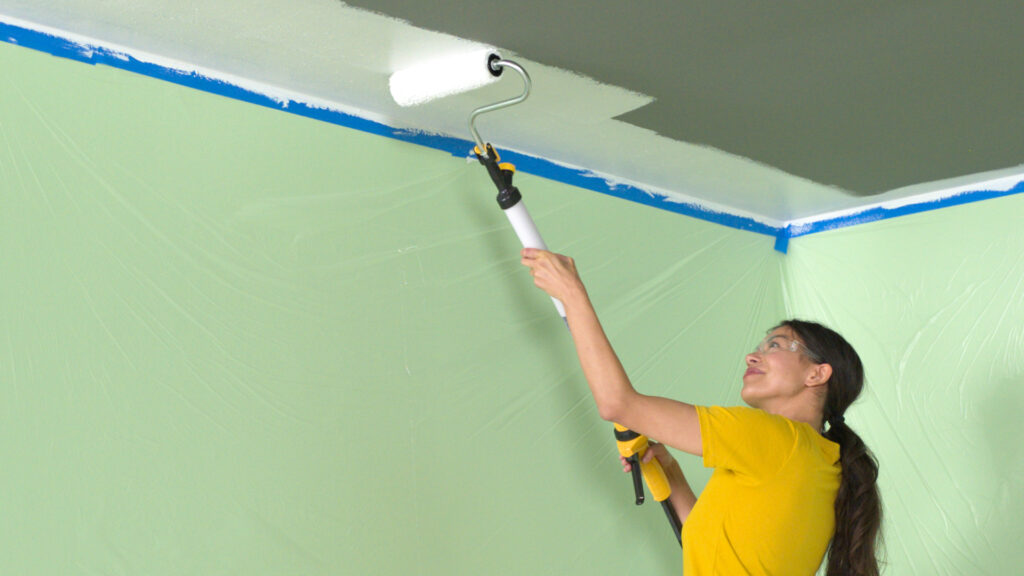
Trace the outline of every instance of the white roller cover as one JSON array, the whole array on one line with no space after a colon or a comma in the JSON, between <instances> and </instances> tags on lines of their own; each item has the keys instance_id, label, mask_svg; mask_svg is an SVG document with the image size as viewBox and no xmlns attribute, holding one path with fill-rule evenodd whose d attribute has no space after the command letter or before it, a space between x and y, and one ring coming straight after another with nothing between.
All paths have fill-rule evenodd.
<instances>
[{"instance_id":1,"label":"white roller cover","mask_svg":"<svg viewBox=\"0 0 1024 576\"><path fill-rule=\"evenodd\" d=\"M496 53L491 47L474 51L436 59L393 73L388 81L391 94L396 103L404 107L417 105L436 99L476 89L496 81L498 77L493 74L489 65L489 58Z\"/></svg>"}]
</instances>

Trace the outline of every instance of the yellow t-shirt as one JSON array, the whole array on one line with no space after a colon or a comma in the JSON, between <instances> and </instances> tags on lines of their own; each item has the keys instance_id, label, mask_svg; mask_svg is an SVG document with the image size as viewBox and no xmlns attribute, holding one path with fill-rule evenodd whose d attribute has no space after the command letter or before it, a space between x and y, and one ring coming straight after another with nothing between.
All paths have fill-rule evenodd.
<instances>
[{"instance_id":1,"label":"yellow t-shirt","mask_svg":"<svg viewBox=\"0 0 1024 576\"><path fill-rule=\"evenodd\" d=\"M715 470L685 522L682 535L684 576L731 575L771 575L790 576L813 575L821 563L834 530L834 502L840 481L839 446L823 437L809 425L747 407L705 407L697 406L702 437L704 466Z\"/></svg>"}]
</instances>

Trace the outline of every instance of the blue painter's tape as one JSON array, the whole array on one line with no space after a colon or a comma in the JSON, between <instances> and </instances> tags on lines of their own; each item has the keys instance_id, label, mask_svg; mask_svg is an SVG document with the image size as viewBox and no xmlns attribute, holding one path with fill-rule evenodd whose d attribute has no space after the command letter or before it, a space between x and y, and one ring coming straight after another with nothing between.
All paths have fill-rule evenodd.
<instances>
[{"instance_id":1,"label":"blue painter's tape","mask_svg":"<svg viewBox=\"0 0 1024 576\"><path fill-rule=\"evenodd\" d=\"M51 54L57 56L95 65L100 64L257 105L280 110L305 117L450 153L458 157L467 157L475 145L467 140L422 132L398 129L338 111L315 107L296 101L283 102L227 82L192 72L187 72L137 60L130 55L116 52L97 46L87 46L53 35L0 22L0 37L11 43ZM628 185L610 184L586 171L561 166L542 159L512 152L502 151L503 159L517 165L523 172L665 210L736 228L773 236L777 234L778 229L750 218L706 209L696 204L684 203Z\"/></svg>"},{"instance_id":2,"label":"blue painter's tape","mask_svg":"<svg viewBox=\"0 0 1024 576\"><path fill-rule=\"evenodd\" d=\"M836 218L817 221L791 230L791 237L797 237L830 230L864 224L881 220L940 209L959 205L1024 193L1024 179L1013 186L1005 191L989 190L980 190L970 191L935 200L909 204L893 208L878 206L848 215Z\"/></svg>"},{"instance_id":3,"label":"blue painter's tape","mask_svg":"<svg viewBox=\"0 0 1024 576\"><path fill-rule=\"evenodd\" d=\"M98 46L87 46L41 32L0 23L0 38L6 38L7 42L94 65L102 65L247 102L259 106L279 110L312 119L412 143L416 145L449 153L460 158L468 156L473 149L473 143L465 139L418 131L404 130L341 112L312 107L295 100L284 102L246 88L192 72L185 72L141 61L129 55ZM501 156L525 172L611 196L721 224L727 227L773 236L777 234L777 229L751 218L707 209L698 205L675 201L664 195L658 195L624 184L611 184L587 171L565 167L539 158L503 151Z\"/></svg>"},{"instance_id":4,"label":"blue painter's tape","mask_svg":"<svg viewBox=\"0 0 1024 576\"><path fill-rule=\"evenodd\" d=\"M778 230L774 247L775 250L784 254L788 253L788 247L792 232L789 226L787 226Z\"/></svg>"},{"instance_id":5,"label":"blue painter's tape","mask_svg":"<svg viewBox=\"0 0 1024 576\"><path fill-rule=\"evenodd\" d=\"M525 172L559 182L594 191L672 212L689 216L734 228L774 236L779 229L750 218L711 210L699 205L675 201L663 195L655 194L637 187L625 184L612 184L588 171L562 166L535 157L504 151L502 155L503 160L510 161Z\"/></svg>"},{"instance_id":6,"label":"blue painter's tape","mask_svg":"<svg viewBox=\"0 0 1024 576\"><path fill-rule=\"evenodd\" d=\"M458 157L468 157L474 145L467 140L435 134L400 129L335 110L330 110L291 100L284 102L228 82L193 72L188 72L138 60L130 55L98 46L84 45L59 36L17 26L0 21L0 40L60 57L94 65L100 64L245 102L317 120L446 152ZM1024 180L1011 190L1006 192L984 191L971 192L938 201L915 204L894 209L874 208L838 218L811 223L797 228L772 226L748 217L711 210L697 204L682 202L629 185L611 183L587 171L563 166L533 156L503 151L503 159L513 163L524 172L567 184L729 227L775 237L775 250L786 253L790 239L818 232L971 202L1024 192Z\"/></svg>"}]
</instances>

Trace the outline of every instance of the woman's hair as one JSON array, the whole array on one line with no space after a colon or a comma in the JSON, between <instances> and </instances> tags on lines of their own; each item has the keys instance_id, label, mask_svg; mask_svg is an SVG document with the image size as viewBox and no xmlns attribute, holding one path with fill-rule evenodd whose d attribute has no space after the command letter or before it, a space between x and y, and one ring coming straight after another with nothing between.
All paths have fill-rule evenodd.
<instances>
[{"instance_id":1,"label":"woman's hair","mask_svg":"<svg viewBox=\"0 0 1024 576\"><path fill-rule=\"evenodd\" d=\"M832 375L827 386L822 422L828 424L823 436L840 445L842 477L835 503L835 532L829 548L826 576L876 576L880 573L877 556L882 516L881 500L877 485L878 462L860 437L845 422L844 413L860 394L864 384L864 370L860 359L853 347L838 333L817 323L798 320L786 320L779 325L791 329L807 348L817 354L832 367Z\"/></svg>"}]
</instances>

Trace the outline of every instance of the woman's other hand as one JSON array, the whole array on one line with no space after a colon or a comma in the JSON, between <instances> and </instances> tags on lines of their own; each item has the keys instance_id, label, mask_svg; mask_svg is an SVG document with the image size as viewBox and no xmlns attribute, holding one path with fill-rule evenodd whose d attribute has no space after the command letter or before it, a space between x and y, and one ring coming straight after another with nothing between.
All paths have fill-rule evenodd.
<instances>
[{"instance_id":1,"label":"woman's other hand","mask_svg":"<svg viewBox=\"0 0 1024 576\"><path fill-rule=\"evenodd\" d=\"M655 442L650 442L648 449L641 460L644 463L650 462L653 458L657 458L663 469L667 470L674 466L679 466L675 459L662 444ZM623 467L623 471L627 473L631 472L632 467L626 458L620 455L620 460Z\"/></svg>"}]
</instances>

